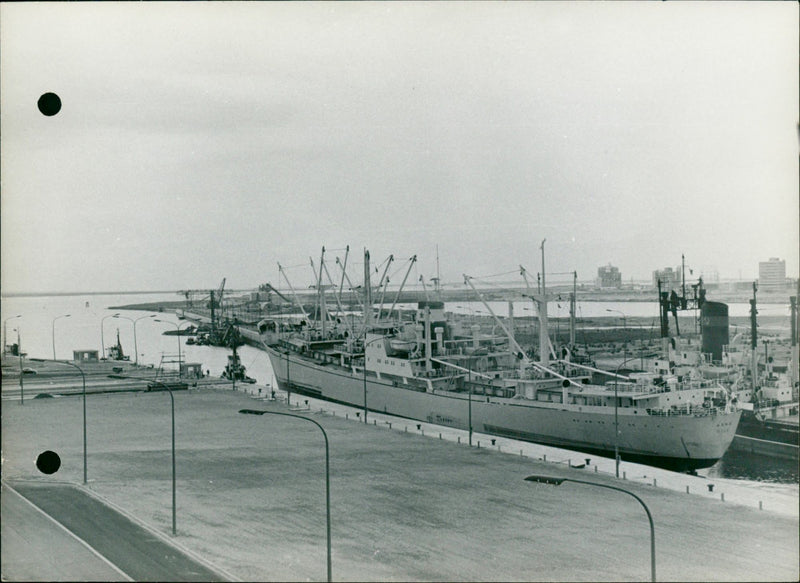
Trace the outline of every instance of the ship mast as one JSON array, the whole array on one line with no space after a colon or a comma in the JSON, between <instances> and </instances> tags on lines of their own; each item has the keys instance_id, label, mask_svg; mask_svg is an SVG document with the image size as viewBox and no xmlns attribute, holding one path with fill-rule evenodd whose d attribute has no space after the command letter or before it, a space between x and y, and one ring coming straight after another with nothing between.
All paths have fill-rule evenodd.
<instances>
[{"instance_id":1,"label":"ship mast","mask_svg":"<svg viewBox=\"0 0 800 583\"><path fill-rule=\"evenodd\" d=\"M435 287L437 294L437 299L441 301L442 297L441 283L440 276L439 254L438 247L438 243L436 246L436 282Z\"/></svg>"},{"instance_id":2,"label":"ship mast","mask_svg":"<svg viewBox=\"0 0 800 583\"><path fill-rule=\"evenodd\" d=\"M410 260L409 267L395 296L395 298L389 310L387 317L390 318L405 285L412 268L417 260L417 256L415 254ZM382 315L379 312L379 321Z\"/></svg>"},{"instance_id":3,"label":"ship mast","mask_svg":"<svg viewBox=\"0 0 800 583\"><path fill-rule=\"evenodd\" d=\"M292 293L293 298L300 311L305 319L308 320L308 316L305 311L302 304L299 300L295 291L279 262L278 264L279 272L284 278Z\"/></svg>"},{"instance_id":4,"label":"ship mast","mask_svg":"<svg viewBox=\"0 0 800 583\"><path fill-rule=\"evenodd\" d=\"M345 316L344 310L343 306L341 302L341 293L334 295L337 305L339 312L342 318L346 320L348 328L350 328L351 334L355 333L354 332L350 319ZM326 264L323 263L322 265L324 269L330 283L331 287L336 288L329 271Z\"/></svg>"},{"instance_id":5,"label":"ship mast","mask_svg":"<svg viewBox=\"0 0 800 583\"><path fill-rule=\"evenodd\" d=\"M390 278L386 277L390 266L394 259L393 254L390 254L384 270L384 272L378 285L378 291L382 288L379 306L378 316L377 320L380 320L380 316L382 311L385 296L388 286Z\"/></svg>"},{"instance_id":6,"label":"ship mast","mask_svg":"<svg viewBox=\"0 0 800 583\"><path fill-rule=\"evenodd\" d=\"M751 370L753 390L753 396L754 398L758 380L757 359L758 361L757 350L758 343L757 334L757 304L756 299L757 283L753 281L753 297L750 301L751 311L750 309L751 331Z\"/></svg>"},{"instance_id":7,"label":"ship mast","mask_svg":"<svg viewBox=\"0 0 800 583\"><path fill-rule=\"evenodd\" d=\"M475 287L472 283L472 277L465 274L463 274L465 283L469 286L482 302L484 306L500 328L501 328L508 338L515 351L517 356L524 361L528 359L521 347L513 336L499 318L495 314L483 296Z\"/></svg>"},{"instance_id":8,"label":"ship mast","mask_svg":"<svg viewBox=\"0 0 800 583\"><path fill-rule=\"evenodd\" d=\"M343 265L337 256L336 261L342 270L342 276L343 280L347 279L346 280L352 293L355 288L352 283L349 276L347 275L346 270L347 254ZM358 294L352 294L355 298L360 308L364 308L360 298ZM349 245L348 247L348 254L349 252Z\"/></svg>"},{"instance_id":9,"label":"ship mast","mask_svg":"<svg viewBox=\"0 0 800 583\"><path fill-rule=\"evenodd\" d=\"M792 393L793 399L797 399L798 389L798 384L800 381L799 367L800 369L800 351L798 348L798 333L800 333L798 319L798 301L800 301L800 280L798 280L798 295L790 297L791 319L791 344L792 356L791 360L792 372L791 378L792 384Z\"/></svg>"},{"instance_id":10,"label":"ship mast","mask_svg":"<svg viewBox=\"0 0 800 583\"><path fill-rule=\"evenodd\" d=\"M349 254L349 245L347 245L346 248L345 256L344 260L344 264L342 268L342 275L338 292L339 303L341 306L341 296L342 296L345 272L347 261ZM339 263L339 259L337 255L336 262Z\"/></svg>"},{"instance_id":11,"label":"ship mast","mask_svg":"<svg viewBox=\"0 0 800 583\"><path fill-rule=\"evenodd\" d=\"M324 262L325 247L323 245L321 252L319 274L318 273L317 283L319 299L319 314L321 322L321 330L322 338L325 339L326 335L326 327L327 313L325 299L325 292L322 278L322 274ZM311 262L313 268L313 259Z\"/></svg>"},{"instance_id":12,"label":"ship mast","mask_svg":"<svg viewBox=\"0 0 800 583\"><path fill-rule=\"evenodd\" d=\"M576 343L576 305L577 283L577 272L573 270L573 291L570 298L570 349L572 350Z\"/></svg>"},{"instance_id":13,"label":"ship mast","mask_svg":"<svg viewBox=\"0 0 800 583\"><path fill-rule=\"evenodd\" d=\"M538 310L540 323L539 330L539 364L544 367L548 367L550 352L549 347L550 343L548 329L547 293L546 289L545 262L544 244L547 239L543 239L540 247L541 251L542 272L541 275L541 285L542 293L538 302Z\"/></svg>"},{"instance_id":14,"label":"ship mast","mask_svg":"<svg viewBox=\"0 0 800 583\"><path fill-rule=\"evenodd\" d=\"M369 251L365 249L364 252L364 283L365 293L364 320L365 328L368 330L372 323L372 293L370 279L370 256Z\"/></svg>"},{"instance_id":15,"label":"ship mast","mask_svg":"<svg viewBox=\"0 0 800 583\"><path fill-rule=\"evenodd\" d=\"M427 288L425 284L424 278L421 274L419 280L421 282L424 292L426 300L426 301L430 301L430 299Z\"/></svg>"}]
</instances>

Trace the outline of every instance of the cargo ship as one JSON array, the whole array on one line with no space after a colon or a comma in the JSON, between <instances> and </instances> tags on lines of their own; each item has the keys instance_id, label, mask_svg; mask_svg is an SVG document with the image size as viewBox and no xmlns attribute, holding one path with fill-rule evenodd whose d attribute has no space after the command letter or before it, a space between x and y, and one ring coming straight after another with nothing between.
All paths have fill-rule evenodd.
<instances>
[{"instance_id":1,"label":"cargo ship","mask_svg":"<svg viewBox=\"0 0 800 583\"><path fill-rule=\"evenodd\" d=\"M798 429L798 412L800 408L798 401L800 354L798 349L797 296L790 297L791 327L788 366L786 371L779 371L769 347L781 345L780 339L763 338L763 359L758 349L759 339L757 316L757 285L754 281L752 298L750 302L750 333L737 333L731 340L727 304L716 302L704 302L700 307L701 343L679 340L670 357L678 370L699 374L702 378L719 380L737 398L742 414L731 449L757 455L762 458L800 460L800 433Z\"/></svg>"},{"instance_id":2,"label":"cargo ship","mask_svg":"<svg viewBox=\"0 0 800 583\"><path fill-rule=\"evenodd\" d=\"M539 317L539 352L535 361L517 343L511 330L484 304L504 334L487 333L448 318L442 301L419 301L415 311L390 318L372 308L369 253L365 252L363 318L341 313L335 318L326 316L325 286L320 285L320 307L316 321L304 315L298 321L285 318L264 319L258 326L260 341L269 356L278 386L286 391L363 408L364 419L372 411L468 430L508 437L683 471L709 467L722 457L733 439L741 414L729 391L718 382L677 374L668 358L653 360L653 371L622 376L570 361L569 349L556 351L550 342L547 327L547 295L544 275L538 291L525 295L534 301ZM593 384L591 375L600 373L614 378L604 384ZM465 281L483 302L482 296L465 274ZM544 274L544 241L542 245L542 270ZM506 322L513 327L513 316Z\"/></svg>"}]
</instances>

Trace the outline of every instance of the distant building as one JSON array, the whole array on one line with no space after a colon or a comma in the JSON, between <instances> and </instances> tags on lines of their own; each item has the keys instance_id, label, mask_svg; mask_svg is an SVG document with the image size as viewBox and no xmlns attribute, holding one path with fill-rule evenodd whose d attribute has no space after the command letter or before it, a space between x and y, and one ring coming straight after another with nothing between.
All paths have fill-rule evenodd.
<instances>
[{"instance_id":1,"label":"distant building","mask_svg":"<svg viewBox=\"0 0 800 583\"><path fill-rule=\"evenodd\" d=\"M99 351L94 349L85 349L83 350L73 350L73 361L78 362L99 362Z\"/></svg>"},{"instance_id":2,"label":"distant building","mask_svg":"<svg viewBox=\"0 0 800 583\"><path fill-rule=\"evenodd\" d=\"M602 266L598 268L597 285L601 288L620 288L622 284L622 277L618 268L609 264L606 266Z\"/></svg>"},{"instance_id":3,"label":"distant building","mask_svg":"<svg viewBox=\"0 0 800 583\"><path fill-rule=\"evenodd\" d=\"M715 266L705 266L700 269L700 275L705 283L719 283L720 279L719 272Z\"/></svg>"},{"instance_id":4,"label":"distant building","mask_svg":"<svg viewBox=\"0 0 800 583\"><path fill-rule=\"evenodd\" d=\"M680 269L674 269L670 267L667 267L661 270L655 270L652 274L652 285L657 288L659 280L661 283L661 287L663 291L667 291L681 284L681 274Z\"/></svg>"},{"instance_id":5,"label":"distant building","mask_svg":"<svg viewBox=\"0 0 800 583\"><path fill-rule=\"evenodd\" d=\"M764 291L771 290L781 290L785 288L787 283L786 276L786 270L785 261L774 257L765 262L759 262L759 289Z\"/></svg>"}]
</instances>

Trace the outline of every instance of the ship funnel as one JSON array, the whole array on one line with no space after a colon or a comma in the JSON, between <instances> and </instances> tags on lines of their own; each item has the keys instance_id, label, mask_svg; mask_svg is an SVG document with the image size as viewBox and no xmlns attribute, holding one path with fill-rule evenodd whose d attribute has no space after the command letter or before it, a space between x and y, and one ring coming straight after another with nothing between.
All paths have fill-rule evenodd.
<instances>
[{"instance_id":1,"label":"ship funnel","mask_svg":"<svg viewBox=\"0 0 800 583\"><path fill-rule=\"evenodd\" d=\"M729 328L728 305L723 303L706 301L701 308L702 342L702 353L711 354L713 361L721 361L722 357L723 347L729 344Z\"/></svg>"}]
</instances>

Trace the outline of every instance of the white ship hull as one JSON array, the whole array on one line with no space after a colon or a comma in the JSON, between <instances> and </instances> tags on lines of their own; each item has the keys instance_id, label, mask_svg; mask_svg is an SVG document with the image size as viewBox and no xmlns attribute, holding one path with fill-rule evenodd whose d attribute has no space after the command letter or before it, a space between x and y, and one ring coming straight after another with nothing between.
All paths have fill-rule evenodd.
<instances>
[{"instance_id":1,"label":"white ship hull","mask_svg":"<svg viewBox=\"0 0 800 583\"><path fill-rule=\"evenodd\" d=\"M366 405L369 410L468 430L470 417L475 431L513 438L613 457L615 448L615 412L613 407L579 406L467 394L444 390L425 390L394 377L367 375L329 362L323 363L306 356L265 345L279 386L285 390L359 407L364 407L366 383ZM619 433L618 446L622 459L681 470L689 470L711 466L722 456L732 442L741 413L681 415L648 415L645 411L620 407L617 412Z\"/></svg>"}]
</instances>

